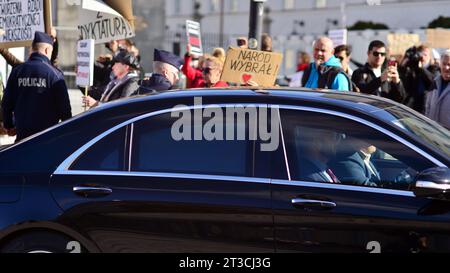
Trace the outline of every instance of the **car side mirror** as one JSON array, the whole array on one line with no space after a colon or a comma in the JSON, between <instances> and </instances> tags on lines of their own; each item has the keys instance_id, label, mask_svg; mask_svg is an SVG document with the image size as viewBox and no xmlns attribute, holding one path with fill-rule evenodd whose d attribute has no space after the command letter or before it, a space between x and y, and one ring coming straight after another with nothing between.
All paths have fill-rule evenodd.
<instances>
[{"instance_id":1,"label":"car side mirror","mask_svg":"<svg viewBox=\"0 0 450 273\"><path fill-rule=\"evenodd\" d=\"M412 189L416 197L426 197L441 200L450 200L450 169L445 167L436 167L424 171L417 175L414 185Z\"/></svg>"}]
</instances>

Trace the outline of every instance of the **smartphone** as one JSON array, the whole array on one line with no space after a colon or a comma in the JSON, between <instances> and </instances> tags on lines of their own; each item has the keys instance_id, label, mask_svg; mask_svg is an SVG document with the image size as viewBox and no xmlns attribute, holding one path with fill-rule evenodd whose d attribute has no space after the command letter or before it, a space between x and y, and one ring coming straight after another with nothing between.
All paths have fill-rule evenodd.
<instances>
[{"instance_id":1,"label":"smartphone","mask_svg":"<svg viewBox=\"0 0 450 273\"><path fill-rule=\"evenodd\" d=\"M388 65L389 66L396 66L397 64L397 62L395 58L391 58L390 60L389 58Z\"/></svg>"}]
</instances>

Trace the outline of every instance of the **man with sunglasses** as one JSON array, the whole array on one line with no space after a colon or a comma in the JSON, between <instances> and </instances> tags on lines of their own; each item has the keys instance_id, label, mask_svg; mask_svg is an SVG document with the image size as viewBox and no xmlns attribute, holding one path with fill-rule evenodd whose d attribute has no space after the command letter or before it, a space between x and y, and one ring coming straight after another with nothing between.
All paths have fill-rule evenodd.
<instances>
[{"instance_id":1,"label":"man with sunglasses","mask_svg":"<svg viewBox=\"0 0 450 273\"><path fill-rule=\"evenodd\" d=\"M352 76L352 81L355 83L362 93L370 94L388 98L401 103L405 97L405 90L399 75L396 63L392 63L385 67L384 66L386 59L386 46L382 41L376 40L369 43L368 54L368 61L364 66L355 70Z\"/></svg>"}]
</instances>

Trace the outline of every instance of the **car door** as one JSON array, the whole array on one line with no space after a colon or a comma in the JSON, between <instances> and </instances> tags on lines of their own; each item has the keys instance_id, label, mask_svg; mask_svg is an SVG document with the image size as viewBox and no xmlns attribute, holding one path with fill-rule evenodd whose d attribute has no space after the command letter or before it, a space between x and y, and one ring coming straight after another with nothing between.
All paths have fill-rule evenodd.
<instances>
[{"instance_id":1,"label":"car door","mask_svg":"<svg viewBox=\"0 0 450 273\"><path fill-rule=\"evenodd\" d=\"M194 120L194 109L185 110L186 117L192 114L192 118L181 120L169 109L130 120L126 125L103 136L95 143L88 144L89 148L70 159L67 169L61 168L53 175L51 183L54 196L65 212L60 221L72 226L93 240L103 251L112 252L274 252L273 221L270 208L270 179L255 177L254 141L249 139L235 140L207 140L203 130L212 116L202 117L202 109L195 109L200 115L200 119ZM181 122L187 122L185 135L193 136L189 139L181 139L174 128ZM245 121L232 120L232 126L248 129ZM226 127L225 119L216 119L214 125ZM216 107L215 113L221 113L225 108Z\"/></svg>"},{"instance_id":2,"label":"car door","mask_svg":"<svg viewBox=\"0 0 450 273\"><path fill-rule=\"evenodd\" d=\"M290 109L280 110L283 132L283 144L285 148L286 167L278 171L287 173L288 179L273 179L272 185L276 249L280 252L403 252L450 251L450 203L415 197L409 189L415 174L430 167L444 166L420 149L373 124L348 115L337 112L312 108L306 109ZM390 159L398 161L398 165L404 165L408 167L389 181L381 179L376 186L366 186L361 181L349 180L340 174L342 170L331 170L336 157L347 148L346 141L355 139L369 143L388 155ZM316 157L314 161L319 166L321 162L325 165L314 169L309 161L313 161L311 157ZM328 169L335 173L339 181L335 182L328 173ZM381 167L377 167L382 178L384 171Z\"/></svg>"}]
</instances>

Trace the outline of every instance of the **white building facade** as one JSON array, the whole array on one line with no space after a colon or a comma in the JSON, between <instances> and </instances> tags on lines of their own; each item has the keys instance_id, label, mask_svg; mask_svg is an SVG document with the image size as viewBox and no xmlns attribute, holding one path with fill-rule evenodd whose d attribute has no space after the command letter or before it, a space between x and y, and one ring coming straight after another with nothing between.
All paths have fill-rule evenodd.
<instances>
[{"instance_id":1,"label":"white building facade","mask_svg":"<svg viewBox=\"0 0 450 273\"><path fill-rule=\"evenodd\" d=\"M273 37L275 50L284 53L284 66L281 73L286 74L292 73L296 68L296 52L301 50L311 52L311 43L317 37L325 34L331 29L336 29L351 26L358 21L371 21L375 23L383 23L389 27L390 31L358 31L349 33L348 42L354 49L353 58L359 62L365 62L367 47L370 41L374 39L379 39L386 42L387 34L391 32L406 33L418 33L423 40L425 36L425 29L431 21L441 16L450 17L450 1L432 0L351 0L344 1L331 0L267 0L265 4L266 10L263 30L270 33ZM219 37L221 32L220 18L223 13L223 46L226 47L234 44L234 38L238 36L247 36L249 31L249 20L250 0L166 0L166 33L177 33L177 37L184 36L184 28L185 20L194 18L193 13L199 13L201 18L202 30L206 51L214 45L219 46L218 38L208 41L208 37ZM194 7L195 2L200 3L200 8L196 11Z\"/></svg>"}]
</instances>

